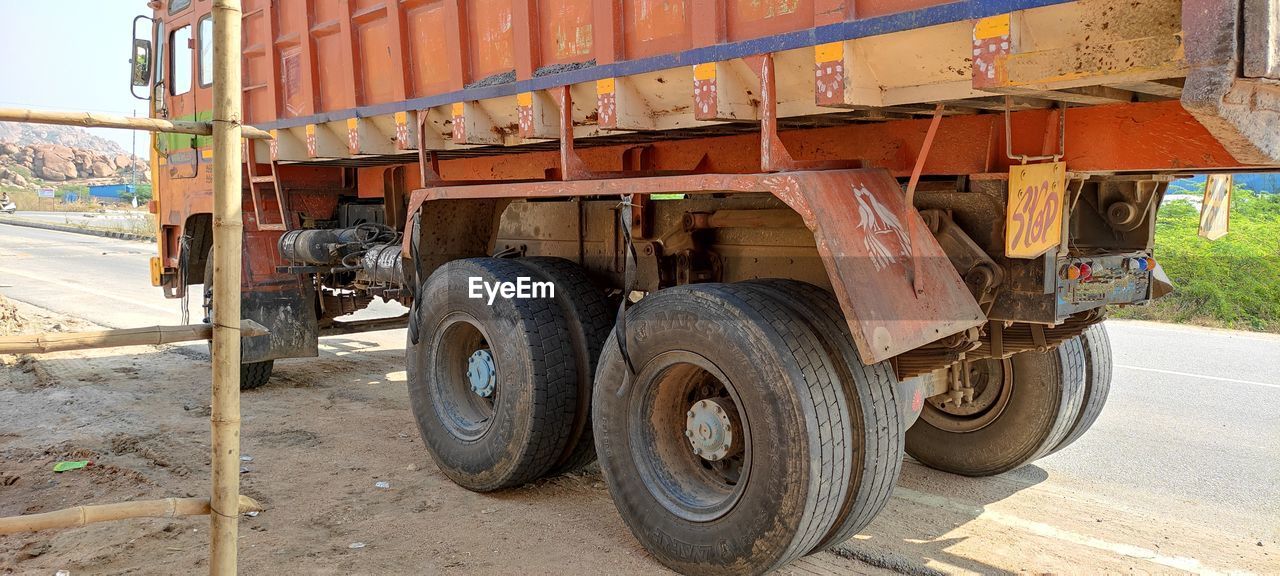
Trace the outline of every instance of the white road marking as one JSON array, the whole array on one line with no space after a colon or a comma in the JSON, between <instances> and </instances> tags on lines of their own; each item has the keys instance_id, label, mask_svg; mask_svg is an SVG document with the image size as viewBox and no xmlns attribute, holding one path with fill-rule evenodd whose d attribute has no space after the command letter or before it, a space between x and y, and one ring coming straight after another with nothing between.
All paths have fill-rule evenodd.
<instances>
[{"instance_id":1,"label":"white road marking","mask_svg":"<svg viewBox=\"0 0 1280 576\"><path fill-rule=\"evenodd\" d=\"M1167 370L1143 367L1116 364L1115 367L1134 370L1152 372L1180 376L1205 379L1226 382L1259 386L1280 389L1280 384L1276 384L1213 376Z\"/></svg>"}]
</instances>

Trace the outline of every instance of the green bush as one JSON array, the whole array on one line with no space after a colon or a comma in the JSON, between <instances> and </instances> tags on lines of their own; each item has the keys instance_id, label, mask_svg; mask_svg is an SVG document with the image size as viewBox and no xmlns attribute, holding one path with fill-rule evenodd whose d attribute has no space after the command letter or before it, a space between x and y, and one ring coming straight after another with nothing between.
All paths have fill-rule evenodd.
<instances>
[{"instance_id":1,"label":"green bush","mask_svg":"<svg viewBox=\"0 0 1280 576\"><path fill-rule=\"evenodd\" d=\"M1162 207L1156 225L1155 257L1175 285L1174 293L1148 305L1115 309L1113 316L1260 331L1280 332L1280 194L1258 194L1238 186L1233 192L1229 235L1213 242L1198 236L1199 213L1195 206L1183 201L1166 202Z\"/></svg>"}]
</instances>

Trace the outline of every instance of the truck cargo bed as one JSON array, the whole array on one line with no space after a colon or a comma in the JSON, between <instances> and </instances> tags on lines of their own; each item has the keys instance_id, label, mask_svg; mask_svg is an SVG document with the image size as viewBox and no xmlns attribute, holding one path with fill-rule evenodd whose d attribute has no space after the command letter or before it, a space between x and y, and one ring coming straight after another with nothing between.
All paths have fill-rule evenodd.
<instances>
[{"instance_id":1,"label":"truck cargo bed","mask_svg":"<svg viewBox=\"0 0 1280 576\"><path fill-rule=\"evenodd\" d=\"M596 137L615 143L645 141L653 131L676 131L660 138L739 132L757 120L758 81L742 59L772 52L778 72L778 112L794 126L890 120L931 113L933 103L945 102L951 115L1015 110L1179 99L1189 70L1184 17L1193 1L1147 0L1128 2L1039 0L893 1L788 0L749 1L450 0L294 2L246 1L245 20L246 121L277 132L276 159L294 161L390 157L425 149L488 154L553 139L555 100L545 90L570 85L573 94L575 135L586 146Z\"/></svg>"}]
</instances>

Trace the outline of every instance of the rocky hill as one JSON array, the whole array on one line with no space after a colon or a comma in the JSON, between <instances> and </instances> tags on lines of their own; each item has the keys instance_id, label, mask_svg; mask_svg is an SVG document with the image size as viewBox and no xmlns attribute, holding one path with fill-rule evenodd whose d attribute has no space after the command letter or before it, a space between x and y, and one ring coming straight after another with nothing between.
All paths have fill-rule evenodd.
<instances>
[{"instance_id":1,"label":"rocky hill","mask_svg":"<svg viewBox=\"0 0 1280 576\"><path fill-rule=\"evenodd\" d=\"M6 122L0 122L0 142L9 142L21 146L41 144L55 144L111 156L128 153L118 143L92 134L81 128L74 127ZM140 135L139 140L140 144L146 141L145 135Z\"/></svg>"},{"instance_id":2,"label":"rocky hill","mask_svg":"<svg viewBox=\"0 0 1280 576\"><path fill-rule=\"evenodd\" d=\"M145 182L149 177L148 164L141 159L131 157L116 143L93 135L80 128L21 124L0 122L0 185L33 190L47 184L89 179L127 179L137 172L137 180Z\"/></svg>"}]
</instances>

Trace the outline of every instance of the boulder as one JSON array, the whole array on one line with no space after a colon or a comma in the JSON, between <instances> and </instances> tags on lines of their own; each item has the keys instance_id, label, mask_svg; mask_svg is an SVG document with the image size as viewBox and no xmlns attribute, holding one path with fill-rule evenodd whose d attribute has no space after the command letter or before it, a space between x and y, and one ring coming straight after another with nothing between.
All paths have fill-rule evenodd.
<instances>
[{"instance_id":1,"label":"boulder","mask_svg":"<svg viewBox=\"0 0 1280 576\"><path fill-rule=\"evenodd\" d=\"M11 157L20 153L20 151L23 149L16 144L7 142L0 143L0 156L7 156Z\"/></svg>"},{"instance_id":2,"label":"boulder","mask_svg":"<svg viewBox=\"0 0 1280 576\"><path fill-rule=\"evenodd\" d=\"M54 156L65 159L75 159L77 151L65 146L57 144L37 144L30 147L33 151L35 158L39 159L48 156Z\"/></svg>"},{"instance_id":3,"label":"boulder","mask_svg":"<svg viewBox=\"0 0 1280 576\"><path fill-rule=\"evenodd\" d=\"M94 161L90 167L89 172L93 178L102 178L114 176L116 172L113 166L104 161Z\"/></svg>"},{"instance_id":4,"label":"boulder","mask_svg":"<svg viewBox=\"0 0 1280 576\"><path fill-rule=\"evenodd\" d=\"M37 156L32 168L34 174L46 180L61 181L79 178L79 172L75 164L70 158L59 156L55 154L42 154Z\"/></svg>"}]
</instances>

